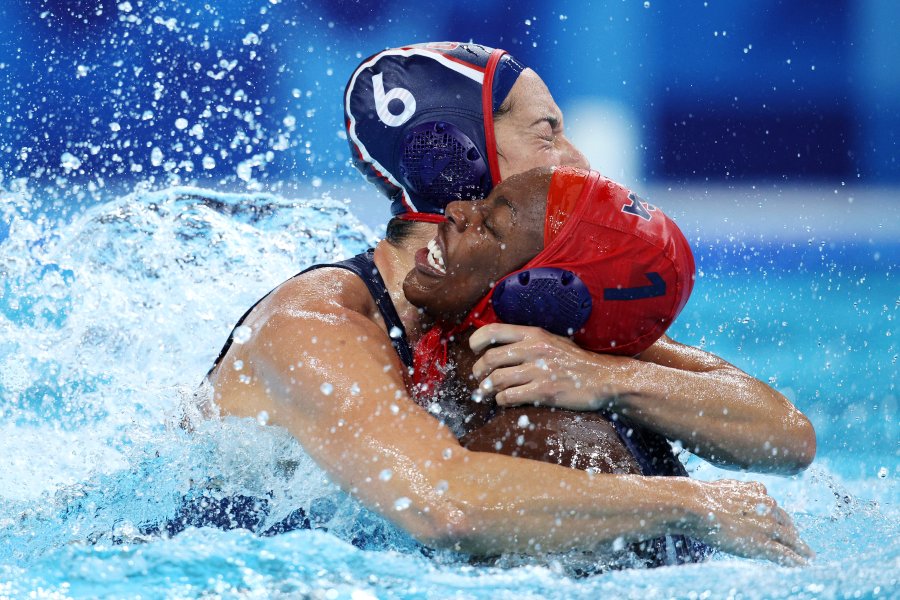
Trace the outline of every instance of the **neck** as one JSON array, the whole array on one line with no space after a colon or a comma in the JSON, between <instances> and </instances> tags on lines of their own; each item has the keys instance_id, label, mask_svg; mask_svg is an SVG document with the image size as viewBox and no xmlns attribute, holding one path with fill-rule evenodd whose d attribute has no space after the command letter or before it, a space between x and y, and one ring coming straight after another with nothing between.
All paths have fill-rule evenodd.
<instances>
[{"instance_id":1,"label":"neck","mask_svg":"<svg viewBox=\"0 0 900 600\"><path fill-rule=\"evenodd\" d=\"M402 284L407 274L413 269L415 262L415 252L426 245L435 236L436 226L428 223L419 223L401 243L394 243L383 240L378 243L375 249L374 261L384 281L396 310L406 330L409 343L414 345L421 334L421 324L422 318L417 307L413 306L406 298L403 293Z\"/></svg>"}]
</instances>

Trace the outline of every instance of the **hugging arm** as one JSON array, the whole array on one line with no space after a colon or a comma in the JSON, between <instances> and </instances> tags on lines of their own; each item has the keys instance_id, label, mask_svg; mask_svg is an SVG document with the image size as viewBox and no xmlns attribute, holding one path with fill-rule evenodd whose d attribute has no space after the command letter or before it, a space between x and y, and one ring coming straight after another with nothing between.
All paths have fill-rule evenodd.
<instances>
[{"instance_id":1,"label":"hugging arm","mask_svg":"<svg viewBox=\"0 0 900 600\"><path fill-rule=\"evenodd\" d=\"M682 444L697 455L723 467L791 474L806 468L814 459L816 447L815 434L810 421L777 391L714 355L676 342L665 336L636 358L597 354L581 349L569 339L553 335L537 328L494 323L479 329L469 339L475 353L484 352L473 368L473 376L497 394L496 399L499 405L537 404L580 410L604 409L626 415L635 422Z\"/></svg>"},{"instance_id":2,"label":"hugging arm","mask_svg":"<svg viewBox=\"0 0 900 600\"><path fill-rule=\"evenodd\" d=\"M651 538L667 533L684 533L734 553L795 564L811 555L787 516L759 484L724 481L709 483L680 478L646 478L638 476L595 475L540 462L464 450L449 430L416 404L406 393L399 363L386 334L375 324L358 313L337 308L272 315L254 328L255 336L241 350L247 358L242 372L262 381L263 397L254 399L254 410L266 409L271 423L287 428L330 477L345 490L425 544L489 556L507 552L537 553L602 547L621 537L626 542ZM225 370L214 385L218 394L239 394L241 384L228 381L232 370Z\"/></svg>"}]
</instances>

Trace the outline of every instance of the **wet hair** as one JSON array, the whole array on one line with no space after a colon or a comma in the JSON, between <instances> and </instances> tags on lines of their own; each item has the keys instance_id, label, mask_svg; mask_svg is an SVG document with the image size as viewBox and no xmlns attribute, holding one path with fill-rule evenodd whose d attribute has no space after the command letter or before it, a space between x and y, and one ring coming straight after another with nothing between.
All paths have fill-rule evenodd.
<instances>
[{"instance_id":1,"label":"wet hair","mask_svg":"<svg viewBox=\"0 0 900 600\"><path fill-rule=\"evenodd\" d=\"M502 118L508 114L512 109L512 103L511 99L508 94L501 104L493 113L493 119L495 123Z\"/></svg>"},{"instance_id":2,"label":"wet hair","mask_svg":"<svg viewBox=\"0 0 900 600\"><path fill-rule=\"evenodd\" d=\"M416 228L417 222L402 219L397 217L392 217L388 223L384 239L393 245L397 246L401 245L408 240L412 233Z\"/></svg>"},{"instance_id":3,"label":"wet hair","mask_svg":"<svg viewBox=\"0 0 900 600\"><path fill-rule=\"evenodd\" d=\"M495 127L497 122L506 116L512 109L512 102L508 94L501 104L493 114L493 119ZM504 157L498 144L495 143L495 150L498 157Z\"/></svg>"}]
</instances>

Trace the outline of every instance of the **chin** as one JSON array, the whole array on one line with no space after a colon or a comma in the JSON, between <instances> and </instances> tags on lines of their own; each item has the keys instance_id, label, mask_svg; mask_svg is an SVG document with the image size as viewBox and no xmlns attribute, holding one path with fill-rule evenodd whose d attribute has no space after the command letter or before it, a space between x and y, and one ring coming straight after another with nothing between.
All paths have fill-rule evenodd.
<instances>
[{"instance_id":1,"label":"chin","mask_svg":"<svg viewBox=\"0 0 900 600\"><path fill-rule=\"evenodd\" d=\"M425 310L429 291L423 287L416 276L415 270L408 273L402 284L402 289L405 296L409 302L418 308L424 308Z\"/></svg>"}]
</instances>

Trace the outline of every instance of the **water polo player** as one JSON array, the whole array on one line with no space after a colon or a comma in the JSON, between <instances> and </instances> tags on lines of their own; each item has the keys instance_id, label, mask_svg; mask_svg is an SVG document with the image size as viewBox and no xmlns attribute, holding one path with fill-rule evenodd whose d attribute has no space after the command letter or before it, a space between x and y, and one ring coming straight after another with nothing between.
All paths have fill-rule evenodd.
<instances>
[{"instance_id":1,"label":"water polo player","mask_svg":"<svg viewBox=\"0 0 900 600\"><path fill-rule=\"evenodd\" d=\"M408 299L437 321L417 345L414 379L430 411L436 413L459 437L466 449L524 457L597 472L677 476L687 475L665 438L642 430L622 416L531 408L496 409L488 396L471 401L472 387L466 385L475 358L467 342L474 328L500 321L532 324L575 339L585 349L631 356L645 350L662 335L687 302L693 284L694 266L691 249L678 227L656 208L643 203L639 212L633 207L639 200L624 188L594 172L567 167L537 169L505 179L486 200L450 203L434 240L417 253L416 267L406 278L403 288ZM705 554L702 546L680 537L667 544L662 538L634 549L646 564L669 564L696 559ZM676 556L666 557L666 547L672 547Z\"/></svg>"},{"instance_id":2,"label":"water polo player","mask_svg":"<svg viewBox=\"0 0 900 600\"><path fill-rule=\"evenodd\" d=\"M393 217L386 233L398 261L411 266L413 252L434 236L434 226L449 201L483 196L505 177L539 166L567 165L585 168L588 162L565 136L561 112L538 75L504 51L470 43L442 42L387 49L363 61L350 77L345 94L345 117L354 165L390 199ZM540 329L494 323L474 333L471 342L481 356L473 371L481 382L491 378L499 402L506 404L543 404L589 411L602 399L612 399L616 412L628 412L637 423L684 445L703 458L729 468L792 473L807 467L815 455L815 434L810 421L776 390L711 354L662 338L635 361L584 351L563 336L552 335Z\"/></svg>"}]
</instances>

